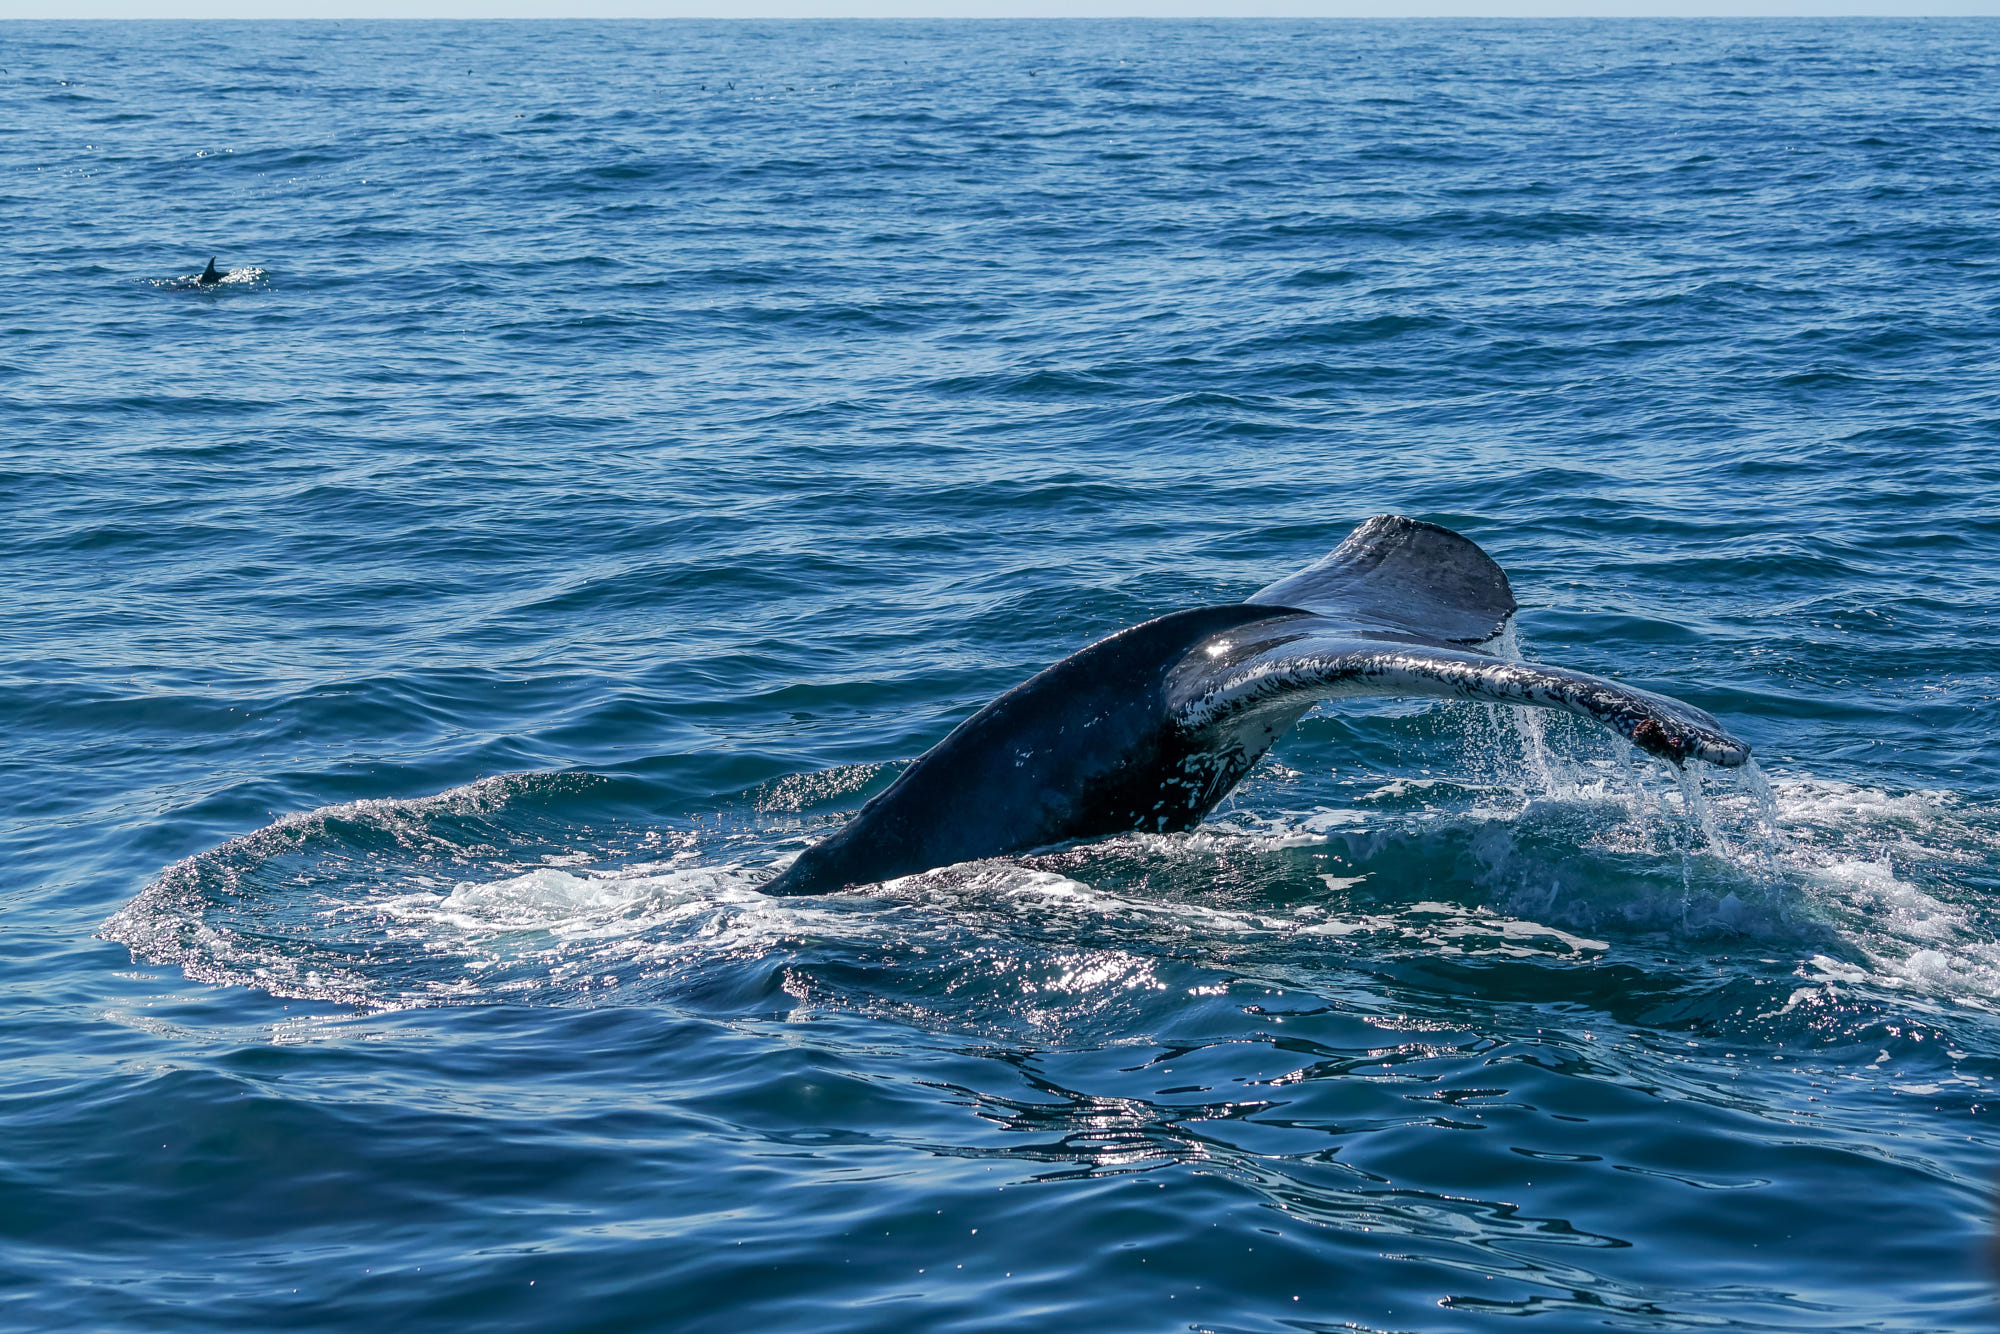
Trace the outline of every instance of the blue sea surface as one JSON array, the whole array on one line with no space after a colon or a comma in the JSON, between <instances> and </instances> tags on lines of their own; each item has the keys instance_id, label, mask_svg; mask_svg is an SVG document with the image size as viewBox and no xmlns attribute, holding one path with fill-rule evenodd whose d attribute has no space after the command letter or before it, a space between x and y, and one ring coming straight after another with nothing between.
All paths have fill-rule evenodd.
<instances>
[{"instance_id":1,"label":"blue sea surface","mask_svg":"<svg viewBox=\"0 0 2000 1334\"><path fill-rule=\"evenodd\" d=\"M0 23L0 1062L0 1327L23 1330L1017 1331L1970 1330L1990 1327L2000 982L2000 22ZM1682 774L1569 717L1418 699L1335 702L1310 713L1197 832L1107 840L950 868L819 899L771 899L759 886L986 700L1093 639L1159 613L1242 597L1320 556L1374 513L1405 513L1464 531L1512 576L1518 651L1696 703L1756 747L1752 768Z\"/></svg>"}]
</instances>

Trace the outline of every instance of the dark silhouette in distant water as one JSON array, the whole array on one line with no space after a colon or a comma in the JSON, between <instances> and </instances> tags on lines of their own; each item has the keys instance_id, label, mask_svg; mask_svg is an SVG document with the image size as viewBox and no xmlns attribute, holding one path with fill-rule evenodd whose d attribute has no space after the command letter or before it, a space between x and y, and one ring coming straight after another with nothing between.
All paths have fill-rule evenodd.
<instances>
[{"instance_id":1,"label":"dark silhouette in distant water","mask_svg":"<svg viewBox=\"0 0 2000 1334\"><path fill-rule=\"evenodd\" d=\"M1500 635L1517 607L1504 572L1473 542L1439 525L1380 515L1362 524L1324 559L1236 604L1184 610L1120 632L1079 651L995 700L931 749L838 831L806 851L765 889L783 895L822 893L964 861L1134 830L1179 831L1195 826L1283 733L1320 699L1365 695L1431 696L1558 708L1605 723L1642 749L1679 765L1692 758L1731 768L1745 763L1750 749L1706 713L1680 701L1575 671L1504 659L1476 648Z\"/></svg>"},{"instance_id":2,"label":"dark silhouette in distant water","mask_svg":"<svg viewBox=\"0 0 2000 1334\"><path fill-rule=\"evenodd\" d=\"M191 277L177 278L160 284L170 290L192 291L208 288L224 283L235 270L223 271L217 269L213 255L201 273Z\"/></svg>"}]
</instances>

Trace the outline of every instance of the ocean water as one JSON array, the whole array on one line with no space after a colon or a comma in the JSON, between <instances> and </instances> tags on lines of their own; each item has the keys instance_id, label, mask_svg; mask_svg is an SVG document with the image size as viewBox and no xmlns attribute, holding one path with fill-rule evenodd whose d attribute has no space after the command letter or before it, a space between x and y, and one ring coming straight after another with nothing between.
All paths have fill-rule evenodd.
<instances>
[{"instance_id":1,"label":"ocean water","mask_svg":"<svg viewBox=\"0 0 2000 1334\"><path fill-rule=\"evenodd\" d=\"M2000 1045L2000 224L2000 24L1963 22L0 25L0 867L0 1325L21 1330L1956 1330L1988 1328ZM767 899L762 881L994 694L1096 637L1161 612L1244 597L1384 511L1441 521L1478 540L1514 578L1519 652L1684 697L1753 743L1755 768L1683 775L1569 719L1415 700L1339 704L1308 715L1201 829L966 865L814 901ZM186 287L212 253L228 282Z\"/></svg>"}]
</instances>

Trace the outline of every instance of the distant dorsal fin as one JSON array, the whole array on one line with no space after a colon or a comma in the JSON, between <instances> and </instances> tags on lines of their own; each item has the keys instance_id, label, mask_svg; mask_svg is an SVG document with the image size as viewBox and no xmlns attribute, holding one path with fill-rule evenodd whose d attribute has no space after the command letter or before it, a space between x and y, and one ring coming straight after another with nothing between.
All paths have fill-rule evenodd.
<instances>
[{"instance_id":1,"label":"distant dorsal fin","mask_svg":"<svg viewBox=\"0 0 2000 1334\"><path fill-rule=\"evenodd\" d=\"M200 277L200 281L206 283L218 282L223 275L215 268L215 257L211 256L203 273Z\"/></svg>"},{"instance_id":2,"label":"distant dorsal fin","mask_svg":"<svg viewBox=\"0 0 2000 1334\"><path fill-rule=\"evenodd\" d=\"M1245 601L1266 605L1300 607L1352 625L1362 637L1395 639L1442 646L1479 644L1500 634L1517 607L1504 571L1471 540L1438 525L1399 516L1379 515L1361 524L1332 552L1309 567L1258 591Z\"/></svg>"}]
</instances>

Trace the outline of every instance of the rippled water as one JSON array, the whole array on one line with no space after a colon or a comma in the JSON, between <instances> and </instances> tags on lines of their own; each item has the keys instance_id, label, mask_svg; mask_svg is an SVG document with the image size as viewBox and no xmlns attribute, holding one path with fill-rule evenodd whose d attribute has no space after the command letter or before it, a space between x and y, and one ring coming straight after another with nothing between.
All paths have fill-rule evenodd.
<instances>
[{"instance_id":1,"label":"rippled water","mask_svg":"<svg viewBox=\"0 0 2000 1334\"><path fill-rule=\"evenodd\" d=\"M1999 648L2000 426L2000 30L1987 23L1271 24L7 25L0 32L0 200L11 223L0 364L0 839L7 875L0 1120L0 1323L22 1328L1469 1330L1532 1315L1534 1329L1965 1329L1986 1327L2000 1020ZM1514 577L1521 652L1687 698L1755 745L1752 769L1683 776L1572 720L1418 701L1340 704L1305 719L1202 829L958 867L823 899L767 899L761 881L995 693L1097 636L1170 609L1243 598L1381 511L1429 517L1475 537ZM212 252L228 283L188 287Z\"/></svg>"}]
</instances>

